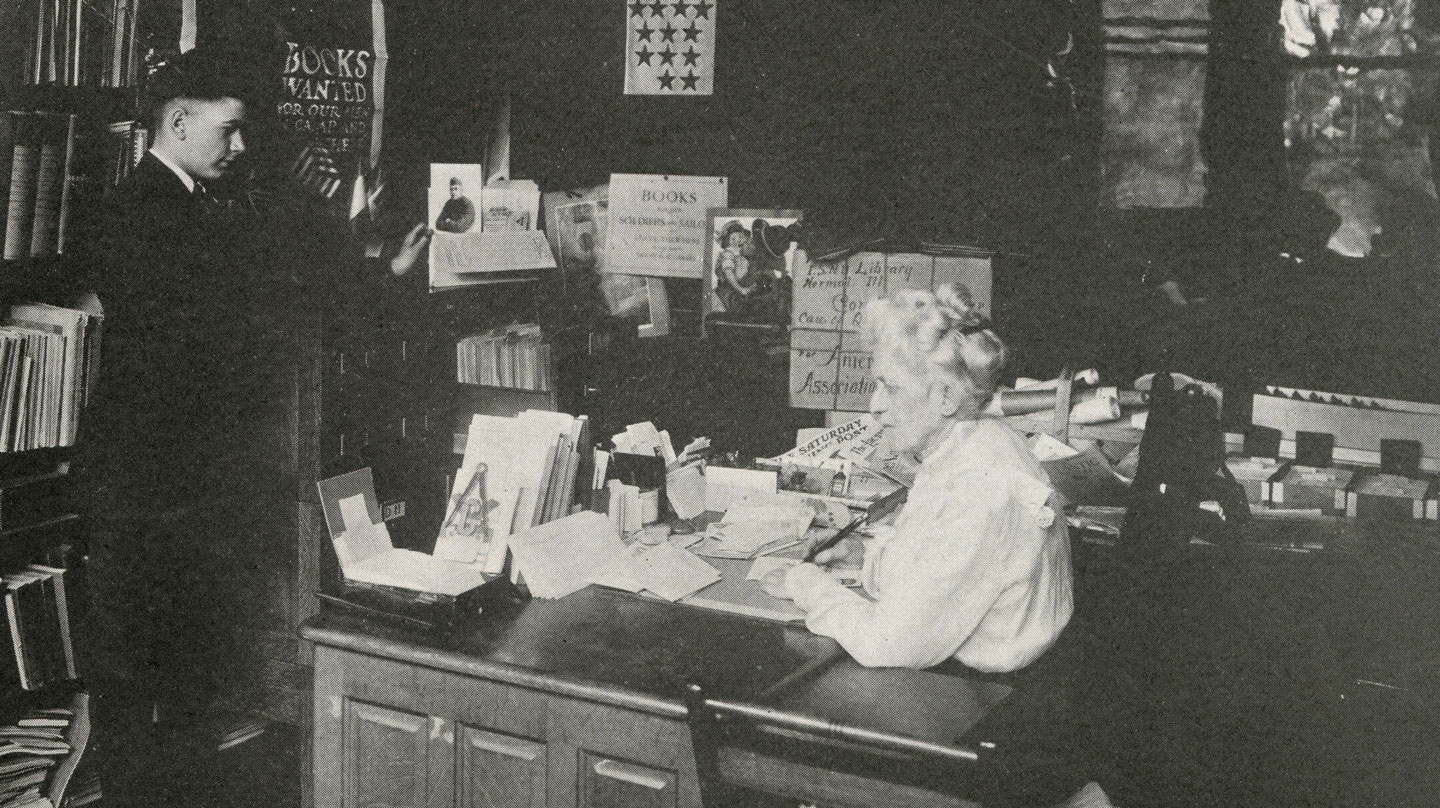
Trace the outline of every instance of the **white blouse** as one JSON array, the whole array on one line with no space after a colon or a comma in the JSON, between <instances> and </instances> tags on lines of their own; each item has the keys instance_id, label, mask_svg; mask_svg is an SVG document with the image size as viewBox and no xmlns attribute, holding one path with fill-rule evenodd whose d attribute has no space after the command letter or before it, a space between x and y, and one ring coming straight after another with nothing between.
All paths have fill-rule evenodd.
<instances>
[{"instance_id":1,"label":"white blouse","mask_svg":"<svg viewBox=\"0 0 1440 808\"><path fill-rule=\"evenodd\" d=\"M867 542L861 581L871 600L843 587L815 564L797 564L787 573L786 588L796 604L805 611L810 631L835 638L857 661L868 666L926 668L952 657L974 669L990 672L1014 671L1036 660L1054 643L1072 614L1072 577L1066 520L1048 506L1053 492L1045 473L1021 436L995 418L956 423L942 442L923 460L907 501L893 527Z\"/></svg>"}]
</instances>

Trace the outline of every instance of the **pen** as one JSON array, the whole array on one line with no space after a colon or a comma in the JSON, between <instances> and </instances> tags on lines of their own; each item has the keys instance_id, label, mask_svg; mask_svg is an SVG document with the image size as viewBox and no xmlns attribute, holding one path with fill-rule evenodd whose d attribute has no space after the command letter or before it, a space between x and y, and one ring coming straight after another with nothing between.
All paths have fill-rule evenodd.
<instances>
[{"instance_id":1,"label":"pen","mask_svg":"<svg viewBox=\"0 0 1440 808\"><path fill-rule=\"evenodd\" d=\"M830 537L817 543L808 550L803 558L803 562L813 562L818 554L837 545L841 540L856 530L865 520L865 515L857 517Z\"/></svg>"}]
</instances>

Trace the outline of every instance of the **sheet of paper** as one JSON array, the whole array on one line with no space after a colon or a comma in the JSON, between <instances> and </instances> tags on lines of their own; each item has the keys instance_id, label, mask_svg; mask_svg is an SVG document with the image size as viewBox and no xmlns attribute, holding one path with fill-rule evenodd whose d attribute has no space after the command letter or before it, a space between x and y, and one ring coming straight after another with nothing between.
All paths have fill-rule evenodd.
<instances>
[{"instance_id":1,"label":"sheet of paper","mask_svg":"<svg viewBox=\"0 0 1440 808\"><path fill-rule=\"evenodd\" d=\"M1071 504L1098 505L1123 504L1128 492L1128 487L1117 475L1108 459L1098 447L1092 446L1084 451L1068 457L1042 462L1053 487Z\"/></svg>"},{"instance_id":2,"label":"sheet of paper","mask_svg":"<svg viewBox=\"0 0 1440 808\"><path fill-rule=\"evenodd\" d=\"M704 272L704 254L709 244L707 225L708 208L727 208L728 186L726 178L667 175L614 174L610 175L609 200L609 223L603 272L653 276L700 278Z\"/></svg>"},{"instance_id":3,"label":"sheet of paper","mask_svg":"<svg viewBox=\"0 0 1440 808\"><path fill-rule=\"evenodd\" d=\"M841 450L872 439L880 434L881 427L871 416L865 415L835 427L821 431L819 435L813 436L803 443L797 443L796 448L784 454L790 457L801 459L814 459L831 456Z\"/></svg>"},{"instance_id":4,"label":"sheet of paper","mask_svg":"<svg viewBox=\"0 0 1440 808\"><path fill-rule=\"evenodd\" d=\"M471 566L436 558L427 554L401 549L393 549L380 555L370 557L360 564L345 572L347 578L361 582L452 596L459 595L484 584L486 580L479 570Z\"/></svg>"},{"instance_id":5,"label":"sheet of paper","mask_svg":"<svg viewBox=\"0 0 1440 808\"><path fill-rule=\"evenodd\" d=\"M735 498L749 491L774 494L777 490L777 476L775 472L724 468L712 466L706 469L706 510L723 512L728 509Z\"/></svg>"},{"instance_id":6,"label":"sheet of paper","mask_svg":"<svg viewBox=\"0 0 1440 808\"><path fill-rule=\"evenodd\" d=\"M491 517L500 515L497 508L499 501L491 498L486 482L486 474L484 468L477 468L461 497L452 497L448 505L448 514L437 537L433 553L437 557L462 563L471 563L485 558L492 537L497 531L490 521Z\"/></svg>"},{"instance_id":7,"label":"sheet of paper","mask_svg":"<svg viewBox=\"0 0 1440 808\"><path fill-rule=\"evenodd\" d=\"M670 601L675 601L694 593L720 580L720 572L694 554L667 544L661 544L648 547L634 556L632 566L633 573L644 589Z\"/></svg>"},{"instance_id":8,"label":"sheet of paper","mask_svg":"<svg viewBox=\"0 0 1440 808\"><path fill-rule=\"evenodd\" d=\"M1042 432L1036 434L1031 442L1031 448L1037 459L1042 462L1061 459L1079 454L1078 450L1071 447L1048 434Z\"/></svg>"},{"instance_id":9,"label":"sheet of paper","mask_svg":"<svg viewBox=\"0 0 1440 808\"><path fill-rule=\"evenodd\" d=\"M363 562L369 558L385 554L393 548L384 521L377 523L371 523L364 494L355 494L339 501L342 517L347 528L333 541L342 570L348 575L350 568Z\"/></svg>"},{"instance_id":10,"label":"sheet of paper","mask_svg":"<svg viewBox=\"0 0 1440 808\"><path fill-rule=\"evenodd\" d=\"M512 180L488 183L480 192L481 208L479 214L481 230L485 232L514 231L530 231L536 229L539 211L540 193L537 185L532 180Z\"/></svg>"},{"instance_id":11,"label":"sheet of paper","mask_svg":"<svg viewBox=\"0 0 1440 808\"><path fill-rule=\"evenodd\" d=\"M706 480L698 467L692 465L682 467L668 473L666 477L666 496L675 512L680 518L688 520L700 515L705 509Z\"/></svg>"},{"instance_id":12,"label":"sheet of paper","mask_svg":"<svg viewBox=\"0 0 1440 808\"><path fill-rule=\"evenodd\" d=\"M804 534L809 528L815 517L815 512L805 504L797 502L789 502L773 504L750 504L742 502L737 502L732 504L720 521L733 524L744 522L776 522L790 527L788 534L797 537Z\"/></svg>"},{"instance_id":13,"label":"sheet of paper","mask_svg":"<svg viewBox=\"0 0 1440 808\"><path fill-rule=\"evenodd\" d=\"M767 549L789 544L801 538L803 531L797 531L794 521L748 521L733 523L717 522L708 527L704 540L696 550L704 555L726 558L750 558Z\"/></svg>"},{"instance_id":14,"label":"sheet of paper","mask_svg":"<svg viewBox=\"0 0 1440 808\"><path fill-rule=\"evenodd\" d=\"M590 583L593 572L607 568L615 558L624 552L624 546L606 515L587 510L515 533L509 541L517 568L529 587L533 596L543 598L559 598L578 590Z\"/></svg>"},{"instance_id":15,"label":"sheet of paper","mask_svg":"<svg viewBox=\"0 0 1440 808\"><path fill-rule=\"evenodd\" d=\"M747 574L747 580L759 581L776 569L787 569L799 563L799 559L770 556L761 556L754 561Z\"/></svg>"}]
</instances>

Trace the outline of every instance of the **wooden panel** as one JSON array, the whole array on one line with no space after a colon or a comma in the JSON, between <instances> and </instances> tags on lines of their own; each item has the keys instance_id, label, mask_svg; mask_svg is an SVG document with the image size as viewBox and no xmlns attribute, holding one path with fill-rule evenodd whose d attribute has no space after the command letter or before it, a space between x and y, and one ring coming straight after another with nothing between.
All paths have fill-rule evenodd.
<instances>
[{"instance_id":1,"label":"wooden panel","mask_svg":"<svg viewBox=\"0 0 1440 808\"><path fill-rule=\"evenodd\" d=\"M302 622L317 613L319 609L315 593L319 590L322 547L331 541L325 524L322 510L318 503L308 502L295 503L297 528L296 564L295 569L296 581L295 588L297 599L295 610L297 620Z\"/></svg>"},{"instance_id":2,"label":"wooden panel","mask_svg":"<svg viewBox=\"0 0 1440 808\"><path fill-rule=\"evenodd\" d=\"M555 697L550 703L550 726L546 738L552 748L551 763L552 792L561 790L561 786L577 788L578 792L551 804L580 805L663 805L696 808L701 804L688 728L684 722L614 707ZM611 761L596 771L595 765Z\"/></svg>"},{"instance_id":3,"label":"wooden panel","mask_svg":"<svg viewBox=\"0 0 1440 808\"><path fill-rule=\"evenodd\" d=\"M343 709L344 757L343 805L347 808L424 808L427 804L431 720L426 716L346 699Z\"/></svg>"},{"instance_id":4,"label":"wooden panel","mask_svg":"<svg viewBox=\"0 0 1440 808\"><path fill-rule=\"evenodd\" d=\"M548 762L545 743L469 726L461 726L458 755L458 787L460 808L543 808L546 804L546 770Z\"/></svg>"},{"instance_id":5,"label":"wooden panel","mask_svg":"<svg viewBox=\"0 0 1440 808\"><path fill-rule=\"evenodd\" d=\"M980 808L978 804L955 797L908 786L872 780L855 775L786 761L743 750L725 748L720 750L718 766L725 781L746 788L837 808Z\"/></svg>"},{"instance_id":6,"label":"wooden panel","mask_svg":"<svg viewBox=\"0 0 1440 808\"><path fill-rule=\"evenodd\" d=\"M581 780L578 804L579 808L676 808L678 799L677 776L675 772L582 752L580 760Z\"/></svg>"}]
</instances>

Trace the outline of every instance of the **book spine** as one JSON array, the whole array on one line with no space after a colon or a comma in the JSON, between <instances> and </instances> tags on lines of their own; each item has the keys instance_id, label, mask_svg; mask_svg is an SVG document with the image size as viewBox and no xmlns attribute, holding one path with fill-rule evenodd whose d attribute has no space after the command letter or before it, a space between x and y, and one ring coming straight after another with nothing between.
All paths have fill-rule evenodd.
<instances>
[{"instance_id":1,"label":"book spine","mask_svg":"<svg viewBox=\"0 0 1440 808\"><path fill-rule=\"evenodd\" d=\"M44 113L36 176L29 254L33 257L53 255L56 251L59 226L59 214L64 180L65 160L67 148L63 117Z\"/></svg>"},{"instance_id":2,"label":"book spine","mask_svg":"<svg viewBox=\"0 0 1440 808\"><path fill-rule=\"evenodd\" d=\"M33 666L32 654L25 642L25 631L23 611L18 585L7 584L5 595L6 614L10 629L13 650L17 666L17 671L21 686L24 690L34 690L40 685L34 675L36 672Z\"/></svg>"},{"instance_id":3,"label":"book spine","mask_svg":"<svg viewBox=\"0 0 1440 808\"><path fill-rule=\"evenodd\" d=\"M18 118L12 153L12 162L10 178L10 197L8 201L6 231L3 257L7 260L18 260L27 256L31 242L40 148L37 116L33 114L20 114Z\"/></svg>"},{"instance_id":4,"label":"book spine","mask_svg":"<svg viewBox=\"0 0 1440 808\"><path fill-rule=\"evenodd\" d=\"M3 589L5 629L10 642L2 644L9 649L9 654L0 651L0 686L8 693L16 687L28 690L28 683L21 663L23 658L19 637L18 615L13 592L7 588Z\"/></svg>"},{"instance_id":5,"label":"book spine","mask_svg":"<svg viewBox=\"0 0 1440 808\"><path fill-rule=\"evenodd\" d=\"M0 116L0 210L7 214L0 218L0 249L3 249L8 229L8 214L15 138L19 113L13 112L2 112Z\"/></svg>"},{"instance_id":6,"label":"book spine","mask_svg":"<svg viewBox=\"0 0 1440 808\"><path fill-rule=\"evenodd\" d=\"M68 234L68 226L74 186L76 179L74 175L76 115L70 114L66 118L63 151L63 161L60 173L61 185L55 246L56 254L64 255Z\"/></svg>"}]
</instances>

